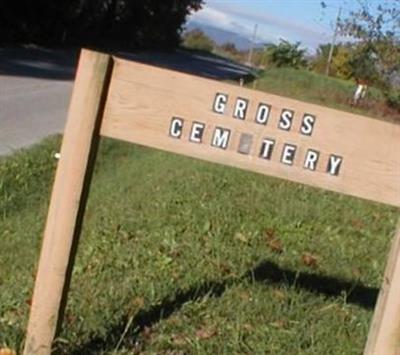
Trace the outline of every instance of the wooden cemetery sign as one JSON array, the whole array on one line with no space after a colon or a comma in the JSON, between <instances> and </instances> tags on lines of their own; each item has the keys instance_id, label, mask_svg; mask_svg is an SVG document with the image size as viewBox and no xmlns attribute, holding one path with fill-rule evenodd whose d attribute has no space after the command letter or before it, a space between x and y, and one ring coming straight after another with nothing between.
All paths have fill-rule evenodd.
<instances>
[{"instance_id":1,"label":"wooden cemetery sign","mask_svg":"<svg viewBox=\"0 0 400 355\"><path fill-rule=\"evenodd\" d=\"M50 354L53 340L58 331L64 308L90 180L99 138L105 136L248 170L391 205L400 207L400 126L352 114L223 83L120 59L84 50L81 55L50 204L30 315L24 354ZM384 282L375 312L366 348L365 354L399 355L400 347L400 228L398 228L385 274Z\"/></svg>"}]
</instances>

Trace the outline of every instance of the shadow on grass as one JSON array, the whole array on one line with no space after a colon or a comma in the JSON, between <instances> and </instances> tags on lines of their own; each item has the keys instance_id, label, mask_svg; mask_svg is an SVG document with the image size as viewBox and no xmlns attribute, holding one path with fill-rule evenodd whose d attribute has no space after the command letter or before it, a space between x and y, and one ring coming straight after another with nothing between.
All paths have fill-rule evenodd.
<instances>
[{"instance_id":1,"label":"shadow on grass","mask_svg":"<svg viewBox=\"0 0 400 355\"><path fill-rule=\"evenodd\" d=\"M209 281L186 290L180 290L172 297L165 298L160 304L154 305L148 309L142 309L132 320L127 316L123 317L118 324L111 327L106 335L102 337L95 336L88 342L66 352L73 355L88 354L94 354L100 351L109 351L115 349L122 335L126 331L126 335L120 345L124 347L134 347L140 333L161 321L168 318L174 313L179 310L188 302L194 302L205 297L221 297L227 288L249 280L260 283L266 286L279 285L307 291L311 293L331 297L346 297L346 302L357 305L366 309L374 309L379 289L370 287L347 280L342 280L332 277L306 272L299 272L283 268L270 261L263 261L254 268L246 272L243 276L236 278L229 278L219 281Z\"/></svg>"}]
</instances>

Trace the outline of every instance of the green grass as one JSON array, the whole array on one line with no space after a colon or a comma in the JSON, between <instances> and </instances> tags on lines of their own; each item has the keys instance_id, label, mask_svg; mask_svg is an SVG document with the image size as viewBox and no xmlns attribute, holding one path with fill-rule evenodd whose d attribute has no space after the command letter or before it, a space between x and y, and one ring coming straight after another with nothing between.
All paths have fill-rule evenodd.
<instances>
[{"instance_id":1,"label":"green grass","mask_svg":"<svg viewBox=\"0 0 400 355\"><path fill-rule=\"evenodd\" d=\"M57 343L61 354L72 354L360 354L364 344L398 210L381 205L238 170L110 140L104 139L101 145L88 204L84 226L75 266L63 330ZM0 160L0 345L21 350L49 196L56 162L53 157L59 146L59 138L52 138L33 148Z\"/></svg>"},{"instance_id":2,"label":"green grass","mask_svg":"<svg viewBox=\"0 0 400 355\"><path fill-rule=\"evenodd\" d=\"M249 84L250 87L256 86L258 90L266 91L272 93L334 108L381 119L392 120L399 122L399 113L387 107L384 96L381 91L373 87L369 87L366 99L359 106L355 107L351 106L351 100L354 94L355 86L354 82L326 76L302 69L299 70L291 68L270 68L260 73L260 77L255 84Z\"/></svg>"}]
</instances>

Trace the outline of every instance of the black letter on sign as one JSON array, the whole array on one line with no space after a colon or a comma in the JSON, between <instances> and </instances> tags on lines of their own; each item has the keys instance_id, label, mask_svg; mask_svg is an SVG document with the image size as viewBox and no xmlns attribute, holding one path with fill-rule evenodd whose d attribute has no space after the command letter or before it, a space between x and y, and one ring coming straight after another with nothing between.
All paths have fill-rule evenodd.
<instances>
[{"instance_id":1,"label":"black letter on sign","mask_svg":"<svg viewBox=\"0 0 400 355\"><path fill-rule=\"evenodd\" d=\"M243 120L245 119L248 105L248 100L243 98L237 98L233 117L239 119Z\"/></svg>"},{"instance_id":2,"label":"black letter on sign","mask_svg":"<svg viewBox=\"0 0 400 355\"><path fill-rule=\"evenodd\" d=\"M284 144L284 146L282 152L281 162L287 165L293 165L293 160L294 162L297 147L294 145L288 144Z\"/></svg>"},{"instance_id":3,"label":"black letter on sign","mask_svg":"<svg viewBox=\"0 0 400 355\"><path fill-rule=\"evenodd\" d=\"M258 107L258 108L255 121L256 123L265 125L267 124L271 108L271 106L266 104L260 103Z\"/></svg>"},{"instance_id":4,"label":"black letter on sign","mask_svg":"<svg viewBox=\"0 0 400 355\"><path fill-rule=\"evenodd\" d=\"M174 138L180 138L182 134L183 124L183 119L177 118L178 117L173 117L171 121L169 133L170 136Z\"/></svg>"},{"instance_id":5,"label":"black letter on sign","mask_svg":"<svg viewBox=\"0 0 400 355\"><path fill-rule=\"evenodd\" d=\"M319 157L319 152L314 150L309 149L307 152L304 163L304 167L305 169L315 171L316 169Z\"/></svg>"},{"instance_id":6,"label":"black letter on sign","mask_svg":"<svg viewBox=\"0 0 400 355\"><path fill-rule=\"evenodd\" d=\"M315 116L309 114L305 114L303 117L303 118L300 130L301 134L311 136L312 134L315 121Z\"/></svg>"},{"instance_id":7,"label":"black letter on sign","mask_svg":"<svg viewBox=\"0 0 400 355\"><path fill-rule=\"evenodd\" d=\"M340 170L343 159L342 157L334 155L330 155L328 162L327 171L330 175L337 176L339 175Z\"/></svg>"},{"instance_id":8,"label":"black letter on sign","mask_svg":"<svg viewBox=\"0 0 400 355\"><path fill-rule=\"evenodd\" d=\"M280 129L288 131L291 129L294 113L294 111L286 109L283 109L281 113L281 114L278 126Z\"/></svg>"},{"instance_id":9,"label":"black letter on sign","mask_svg":"<svg viewBox=\"0 0 400 355\"><path fill-rule=\"evenodd\" d=\"M228 101L228 95L220 93L217 93L215 97L213 108L213 111L219 114L224 114L225 109L227 101Z\"/></svg>"},{"instance_id":10,"label":"black letter on sign","mask_svg":"<svg viewBox=\"0 0 400 355\"><path fill-rule=\"evenodd\" d=\"M260 151L260 158L268 160L270 160L272 155L273 149L275 144L275 140L266 138L264 139L263 139Z\"/></svg>"},{"instance_id":11,"label":"black letter on sign","mask_svg":"<svg viewBox=\"0 0 400 355\"><path fill-rule=\"evenodd\" d=\"M192 142L199 143L201 143L204 131L205 125L202 123L197 122L193 122L192 126L189 140Z\"/></svg>"},{"instance_id":12,"label":"black letter on sign","mask_svg":"<svg viewBox=\"0 0 400 355\"><path fill-rule=\"evenodd\" d=\"M222 149L226 149L228 145L230 136L230 130L219 127L216 127L214 133L212 141L212 146L217 147Z\"/></svg>"}]
</instances>

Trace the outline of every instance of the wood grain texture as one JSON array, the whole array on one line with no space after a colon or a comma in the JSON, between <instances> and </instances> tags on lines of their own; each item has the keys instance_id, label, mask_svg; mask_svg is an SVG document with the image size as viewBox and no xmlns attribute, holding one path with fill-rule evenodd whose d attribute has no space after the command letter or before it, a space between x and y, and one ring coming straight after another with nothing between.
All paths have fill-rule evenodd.
<instances>
[{"instance_id":1,"label":"wood grain texture","mask_svg":"<svg viewBox=\"0 0 400 355\"><path fill-rule=\"evenodd\" d=\"M79 236L87 192L94 160L95 141L99 135L99 127L103 112L106 93L111 73L112 60L110 56L89 51L83 50L81 54L66 125L61 151L61 155L58 165L49 208L35 285L24 351L24 355L50 355L53 341L62 319L63 307L65 303L74 256L74 250Z\"/></svg>"},{"instance_id":2,"label":"wood grain texture","mask_svg":"<svg viewBox=\"0 0 400 355\"><path fill-rule=\"evenodd\" d=\"M377 355L381 354L388 355L400 355L400 220L399 220L388 259L382 285L372 321L366 346L364 351L364 355Z\"/></svg>"},{"instance_id":3,"label":"wood grain texture","mask_svg":"<svg viewBox=\"0 0 400 355\"><path fill-rule=\"evenodd\" d=\"M248 170L395 206L400 206L400 125L393 124L361 116L227 84L115 58L115 66L101 129L102 135L189 156ZM216 126L231 129L231 139L227 150L211 147L212 134ZM282 147L286 143L298 146L295 163L291 166L280 163ZM195 143L188 141L192 121L205 123L206 127L202 144ZM271 161L261 159L259 155L260 143L265 138L272 138L277 141ZM279 118L283 108L293 110L295 114L292 130L284 131L277 128ZM248 99L250 103L245 121L233 118L234 104L237 97ZM333 176L325 172L328 158L332 153L344 158L339 176ZM305 113L316 115L316 121L312 137L299 134L302 118ZM184 126L181 140L168 137L170 122L173 115L184 119ZM259 103L271 104L271 113L267 126L256 124L254 120ZM304 157L309 148L320 152L317 170L311 171L303 168ZM223 116L212 111L215 93L223 93L229 96L226 112ZM253 135L253 143L248 154L237 153L241 133Z\"/></svg>"}]
</instances>

